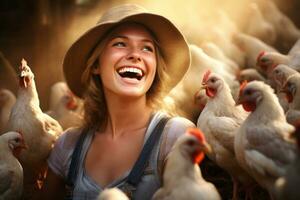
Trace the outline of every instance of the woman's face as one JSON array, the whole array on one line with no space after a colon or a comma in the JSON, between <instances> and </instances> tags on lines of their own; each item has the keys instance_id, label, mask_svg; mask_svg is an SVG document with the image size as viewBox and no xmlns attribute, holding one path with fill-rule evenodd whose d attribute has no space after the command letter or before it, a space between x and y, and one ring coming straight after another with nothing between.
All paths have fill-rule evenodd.
<instances>
[{"instance_id":1,"label":"woman's face","mask_svg":"<svg viewBox=\"0 0 300 200\"><path fill-rule=\"evenodd\" d=\"M151 35L143 26L136 24L124 24L115 28L110 35L101 55L99 59L99 66L95 73L100 75L102 81L104 92L105 94L112 93L119 96L134 97L140 97L146 94L150 87L154 79L156 71L156 55L154 41Z\"/></svg>"}]
</instances>

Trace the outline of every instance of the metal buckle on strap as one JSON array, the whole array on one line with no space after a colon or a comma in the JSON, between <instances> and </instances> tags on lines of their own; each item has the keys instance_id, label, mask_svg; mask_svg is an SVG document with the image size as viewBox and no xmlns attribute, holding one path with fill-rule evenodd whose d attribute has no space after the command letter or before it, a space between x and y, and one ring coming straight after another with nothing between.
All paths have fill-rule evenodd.
<instances>
[{"instance_id":1,"label":"metal buckle on strap","mask_svg":"<svg viewBox=\"0 0 300 200\"><path fill-rule=\"evenodd\" d=\"M123 192L127 195L129 199L133 199L133 194L136 190L136 187L135 187L129 183L125 182L125 183L121 188Z\"/></svg>"}]
</instances>

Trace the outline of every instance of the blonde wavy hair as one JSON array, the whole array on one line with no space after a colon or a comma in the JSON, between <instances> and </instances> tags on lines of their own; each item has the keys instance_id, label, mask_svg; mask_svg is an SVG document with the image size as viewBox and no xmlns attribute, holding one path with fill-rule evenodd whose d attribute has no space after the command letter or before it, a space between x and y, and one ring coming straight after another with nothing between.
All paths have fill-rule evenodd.
<instances>
[{"instance_id":1,"label":"blonde wavy hair","mask_svg":"<svg viewBox=\"0 0 300 200\"><path fill-rule=\"evenodd\" d=\"M82 75L82 81L85 85L87 89L84 94L84 114L83 129L91 129L98 130L104 128L107 122L108 118L108 114L106 102L103 90L102 82L100 76L93 74L93 70L98 67L99 63L99 58L107 42L110 32L115 28L112 28L99 43L88 60L86 68ZM160 49L158 43L155 38L155 35L148 28L141 24L149 32L154 39L154 43L157 63L156 73L152 84L146 94L147 105L151 107L154 111L162 108L164 103L163 101L163 97L165 94L166 83L170 80L165 70L166 66Z\"/></svg>"}]
</instances>

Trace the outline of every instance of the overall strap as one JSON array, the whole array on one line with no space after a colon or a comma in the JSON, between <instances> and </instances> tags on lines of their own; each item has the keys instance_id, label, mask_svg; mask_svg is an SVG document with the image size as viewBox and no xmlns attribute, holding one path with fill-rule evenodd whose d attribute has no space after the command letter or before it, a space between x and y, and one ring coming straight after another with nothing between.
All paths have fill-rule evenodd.
<instances>
[{"instance_id":1,"label":"overall strap","mask_svg":"<svg viewBox=\"0 0 300 200\"><path fill-rule=\"evenodd\" d=\"M155 144L160 138L166 124L170 118L166 117L163 117L157 124L153 130L142 150L137 161L135 163L123 187L124 192L131 198L133 198L133 193L137 186L143 174L150 156L153 148Z\"/></svg>"},{"instance_id":2,"label":"overall strap","mask_svg":"<svg viewBox=\"0 0 300 200\"><path fill-rule=\"evenodd\" d=\"M85 139L88 134L83 131L82 131L78 140L77 140L75 148L72 154L71 161L67 177L66 186L66 192L67 192L65 200L70 200L72 199L72 195L74 188L74 184L76 180L79 168L80 160L80 156L83 145Z\"/></svg>"}]
</instances>

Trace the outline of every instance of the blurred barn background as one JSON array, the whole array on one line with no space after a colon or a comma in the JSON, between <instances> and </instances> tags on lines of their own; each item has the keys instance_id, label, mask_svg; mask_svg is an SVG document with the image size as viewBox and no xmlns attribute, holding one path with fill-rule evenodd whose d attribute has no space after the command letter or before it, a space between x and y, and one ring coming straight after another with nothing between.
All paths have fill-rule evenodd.
<instances>
[{"instance_id":1,"label":"blurred barn background","mask_svg":"<svg viewBox=\"0 0 300 200\"><path fill-rule=\"evenodd\" d=\"M126 2L132 2L140 4L151 10L161 13L170 18L183 30L190 42L196 43L207 37L208 29L218 25L217 21L219 9L225 11L231 19L241 27L248 23L249 15L247 12L250 0L192 0L188 1L180 0L172 1L174 0L111 0L109 1L96 0L0 0L0 50L1 54L0 67L0 87L11 89L15 94L17 89L15 76L12 69L16 70L20 64L21 58L26 58L36 77L37 87L40 97L42 109L48 109L49 87L54 83L63 79L63 74L61 69L63 57L67 49L73 41L90 27L95 24L103 11L108 7ZM300 4L300 0L273 0L281 11L285 13L299 28L300 26L300 13L299 15ZM292 46L288 45L285 47L278 47L283 54Z\"/></svg>"}]
</instances>

